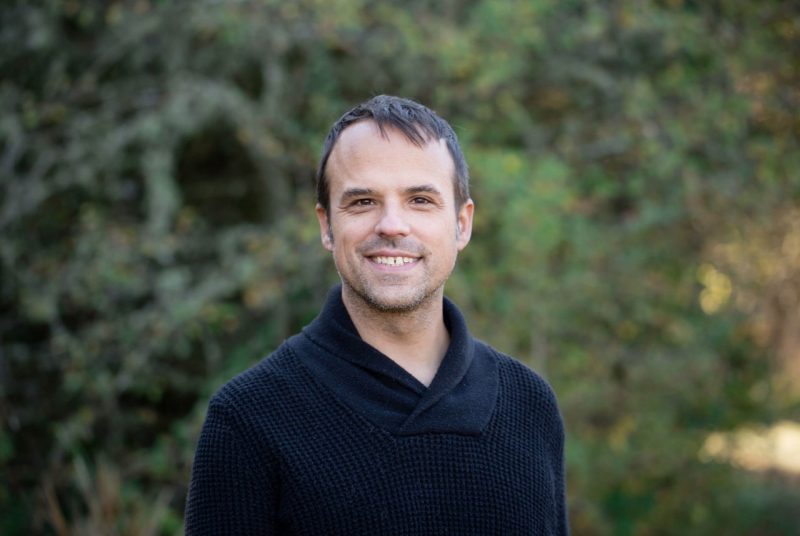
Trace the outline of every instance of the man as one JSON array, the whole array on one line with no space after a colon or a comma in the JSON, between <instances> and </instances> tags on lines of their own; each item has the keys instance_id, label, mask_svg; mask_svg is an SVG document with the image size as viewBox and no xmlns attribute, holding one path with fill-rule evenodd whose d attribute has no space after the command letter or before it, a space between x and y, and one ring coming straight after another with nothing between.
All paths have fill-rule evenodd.
<instances>
[{"instance_id":1,"label":"man","mask_svg":"<svg viewBox=\"0 0 800 536\"><path fill-rule=\"evenodd\" d=\"M380 95L346 113L333 127L326 140L317 176L318 194L317 214L323 246L331 252L342 282L332 290L318 318L257 365L230 382L213 397L196 452L186 512L186 534L407 535L567 534L563 468L563 427L552 391L536 373L470 336L460 311L442 294L459 252L470 241L474 204L469 195L467 168L454 132L445 121L419 103Z\"/></svg>"}]
</instances>

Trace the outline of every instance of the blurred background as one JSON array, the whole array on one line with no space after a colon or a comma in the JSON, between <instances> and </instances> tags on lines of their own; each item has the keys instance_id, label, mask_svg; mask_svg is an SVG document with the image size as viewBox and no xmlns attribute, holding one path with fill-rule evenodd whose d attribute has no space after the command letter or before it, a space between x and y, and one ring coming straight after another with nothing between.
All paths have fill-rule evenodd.
<instances>
[{"instance_id":1,"label":"blurred background","mask_svg":"<svg viewBox=\"0 0 800 536\"><path fill-rule=\"evenodd\" d=\"M800 521L800 8L796 2L645 0L456 0L389 2L361 0L3 1L0 19L0 534L179 535L194 446L210 395L226 380L259 360L314 317L336 272L320 243L314 213L313 173L329 126L349 107L382 92L423 101L450 121L460 137L472 171L476 232L447 288L479 337L526 362L552 382L566 421L570 519L575 535L796 535Z\"/></svg>"}]
</instances>

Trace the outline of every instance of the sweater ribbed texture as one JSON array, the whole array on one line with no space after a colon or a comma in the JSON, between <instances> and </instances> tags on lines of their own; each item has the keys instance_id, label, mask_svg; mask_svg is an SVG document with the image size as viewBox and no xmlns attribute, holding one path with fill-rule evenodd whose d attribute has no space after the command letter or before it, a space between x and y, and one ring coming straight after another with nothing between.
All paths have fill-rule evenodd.
<instances>
[{"instance_id":1,"label":"sweater ribbed texture","mask_svg":"<svg viewBox=\"0 0 800 536\"><path fill-rule=\"evenodd\" d=\"M195 456L185 518L187 535L505 535L568 535L564 495L563 455L564 431L552 390L538 375L511 358L472 338L455 306L446 301L445 320L451 335L451 346L430 388L426 388L387 357L358 339L336 287L318 318L300 334L290 339L265 359L224 386L211 400ZM358 389L367 378L370 382L366 395ZM382 403L391 410L380 411Z\"/></svg>"}]
</instances>

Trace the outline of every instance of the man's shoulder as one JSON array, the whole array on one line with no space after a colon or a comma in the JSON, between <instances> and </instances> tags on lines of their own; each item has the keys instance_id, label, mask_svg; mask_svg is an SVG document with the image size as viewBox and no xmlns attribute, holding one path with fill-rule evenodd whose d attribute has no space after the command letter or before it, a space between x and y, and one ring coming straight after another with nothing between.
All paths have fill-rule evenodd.
<instances>
[{"instance_id":1,"label":"man's shoulder","mask_svg":"<svg viewBox=\"0 0 800 536\"><path fill-rule=\"evenodd\" d=\"M555 402L555 394L549 383L541 374L518 359L496 349L482 341L478 340L477 344L481 351L493 355L497 362L501 380L506 386L505 391L520 395L542 396Z\"/></svg>"},{"instance_id":2,"label":"man's shoulder","mask_svg":"<svg viewBox=\"0 0 800 536\"><path fill-rule=\"evenodd\" d=\"M292 386L300 381L302 373L289 344L291 338L284 342L275 350L246 370L240 373L225 383L212 397L211 403L232 407L245 405L250 406L269 403L270 400L278 401L288 392L292 390Z\"/></svg>"},{"instance_id":3,"label":"man's shoulder","mask_svg":"<svg viewBox=\"0 0 800 536\"><path fill-rule=\"evenodd\" d=\"M501 352L483 343L484 348L493 353L497 359L500 384L500 388L498 400L498 413L513 422L515 427L521 426L521 422L536 422L538 430L548 430L547 437L563 440L563 423L557 399L554 391L547 380L539 373L516 358Z\"/></svg>"}]
</instances>

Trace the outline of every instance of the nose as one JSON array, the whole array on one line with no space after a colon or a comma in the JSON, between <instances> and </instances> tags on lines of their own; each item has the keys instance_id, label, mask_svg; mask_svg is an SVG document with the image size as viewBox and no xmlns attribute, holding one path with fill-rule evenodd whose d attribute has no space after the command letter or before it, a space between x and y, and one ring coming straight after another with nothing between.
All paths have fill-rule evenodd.
<instances>
[{"instance_id":1,"label":"nose","mask_svg":"<svg viewBox=\"0 0 800 536\"><path fill-rule=\"evenodd\" d=\"M407 236L410 232L410 226L399 208L388 205L384 207L376 224L375 229L376 234L383 236Z\"/></svg>"}]
</instances>

